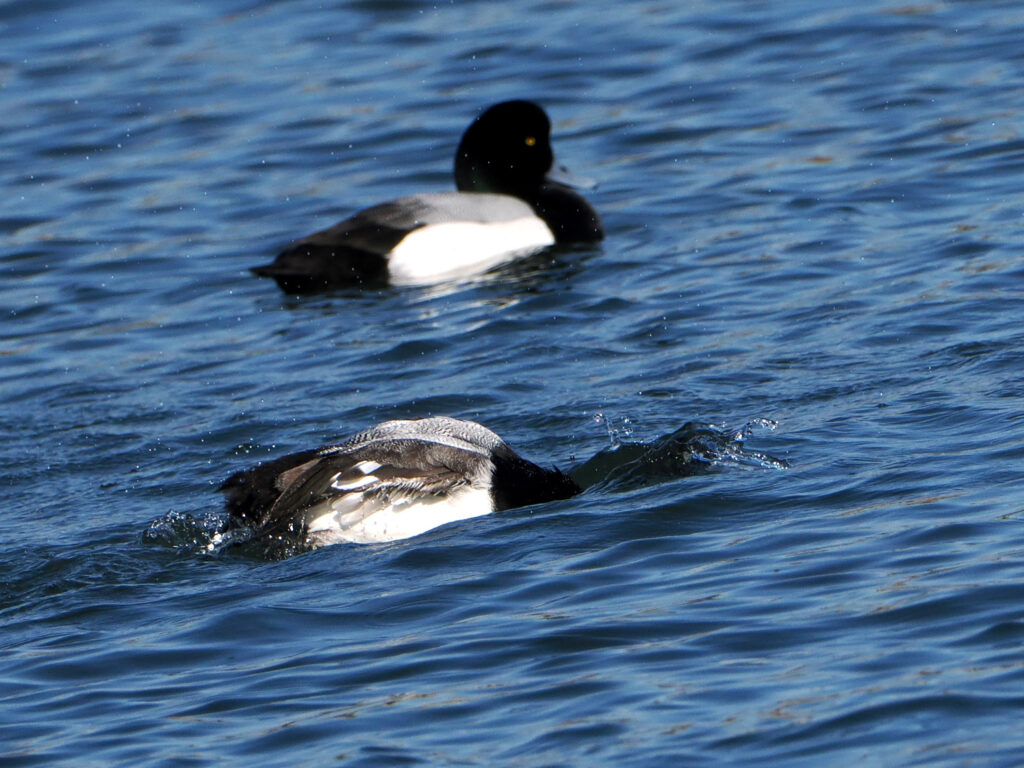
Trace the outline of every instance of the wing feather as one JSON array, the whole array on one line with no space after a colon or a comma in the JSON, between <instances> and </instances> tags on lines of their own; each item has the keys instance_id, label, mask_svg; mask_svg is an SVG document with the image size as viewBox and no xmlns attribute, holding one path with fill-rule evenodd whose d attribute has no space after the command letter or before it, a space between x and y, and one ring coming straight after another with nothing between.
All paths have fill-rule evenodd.
<instances>
[{"instance_id":1,"label":"wing feather","mask_svg":"<svg viewBox=\"0 0 1024 768\"><path fill-rule=\"evenodd\" d=\"M344 507L351 501L371 501L380 506L398 503L421 496L443 497L468 484L488 488L491 468L489 460L477 452L464 450L445 444L426 443L421 440L392 439L383 443L375 442L353 449L327 449L317 458L286 469L275 477L273 485L281 491L263 516L263 532L281 530L286 527L303 528L308 522L305 512L326 502Z\"/></svg>"}]
</instances>

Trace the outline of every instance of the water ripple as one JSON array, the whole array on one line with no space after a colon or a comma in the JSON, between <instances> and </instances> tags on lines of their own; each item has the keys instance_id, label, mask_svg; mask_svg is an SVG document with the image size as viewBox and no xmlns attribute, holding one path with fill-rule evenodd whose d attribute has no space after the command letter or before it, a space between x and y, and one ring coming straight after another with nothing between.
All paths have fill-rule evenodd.
<instances>
[{"instance_id":1,"label":"water ripple","mask_svg":"<svg viewBox=\"0 0 1024 768\"><path fill-rule=\"evenodd\" d=\"M0 388L5 515L0 514L6 758L11 765L472 764L1015 765L1021 750L1022 509L1021 263L1020 10L1013 2L855 5L625 2L600 7L536 0L505 4L211 2L146 6L15 0L1 6L0 182L5 190ZM450 188L451 155L467 120L489 102L528 95L550 109L560 161L601 184L589 194L609 233L598 247L557 249L464 284L290 298L245 272L295 236L406 192ZM393 417L452 414L485 422L537 461L572 466L590 488L578 498L447 525L409 541L297 553L206 549L223 515L215 486L235 469Z\"/></svg>"}]
</instances>

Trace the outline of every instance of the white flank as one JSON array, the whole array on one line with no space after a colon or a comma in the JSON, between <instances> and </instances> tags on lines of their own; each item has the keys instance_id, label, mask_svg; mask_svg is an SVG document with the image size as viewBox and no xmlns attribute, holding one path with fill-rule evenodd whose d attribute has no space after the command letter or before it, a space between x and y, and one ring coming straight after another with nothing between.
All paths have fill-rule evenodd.
<instances>
[{"instance_id":1,"label":"white flank","mask_svg":"<svg viewBox=\"0 0 1024 768\"><path fill-rule=\"evenodd\" d=\"M318 546L341 542L362 543L379 543L409 538L450 522L490 514L493 510L493 504L488 490L466 486L444 497L420 497L387 504L364 499L362 494L349 494L325 503L315 510L307 528L310 542Z\"/></svg>"},{"instance_id":2,"label":"white flank","mask_svg":"<svg viewBox=\"0 0 1024 768\"><path fill-rule=\"evenodd\" d=\"M504 261L523 256L554 244L554 237L545 223L537 217L531 216L503 222L478 223L474 222L453 222L430 225L413 231L391 251L388 264L391 283L402 285L423 285L481 272Z\"/></svg>"}]
</instances>

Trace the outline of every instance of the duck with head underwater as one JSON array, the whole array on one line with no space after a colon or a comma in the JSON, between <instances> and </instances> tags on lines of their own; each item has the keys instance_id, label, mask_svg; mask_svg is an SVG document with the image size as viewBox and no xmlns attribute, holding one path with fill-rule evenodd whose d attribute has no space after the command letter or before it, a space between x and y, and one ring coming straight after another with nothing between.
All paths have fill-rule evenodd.
<instances>
[{"instance_id":1,"label":"duck with head underwater","mask_svg":"<svg viewBox=\"0 0 1024 768\"><path fill-rule=\"evenodd\" d=\"M216 543L230 541L234 532L244 531L243 541L272 541L292 538L311 548L339 542L378 543L413 537L443 524L491 513L571 497L582 491L576 482L556 468L546 469L518 455L496 434L479 423L445 417L386 421L338 443L283 456L231 475L219 488L227 497L228 520Z\"/></svg>"},{"instance_id":2,"label":"duck with head underwater","mask_svg":"<svg viewBox=\"0 0 1024 768\"><path fill-rule=\"evenodd\" d=\"M503 262L535 252L552 244L597 242L604 237L600 218L587 201L570 187L573 181L556 167L550 140L550 120L543 109L530 101L514 100L493 105L467 128L456 151L453 171L458 192L415 194L367 208L334 226L293 242L269 264L253 268L254 274L273 278L287 292L308 292L349 285L428 284L480 273Z\"/></svg>"}]
</instances>

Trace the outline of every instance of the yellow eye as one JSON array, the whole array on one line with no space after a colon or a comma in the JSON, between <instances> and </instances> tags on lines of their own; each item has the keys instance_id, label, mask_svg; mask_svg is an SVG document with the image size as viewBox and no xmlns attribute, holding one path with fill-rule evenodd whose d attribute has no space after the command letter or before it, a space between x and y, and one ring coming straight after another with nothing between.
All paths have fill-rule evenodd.
<instances>
[{"instance_id":1,"label":"yellow eye","mask_svg":"<svg viewBox=\"0 0 1024 768\"><path fill-rule=\"evenodd\" d=\"M525 144L529 147L533 147L536 143L536 138L533 136L529 136L525 138Z\"/></svg>"}]
</instances>

